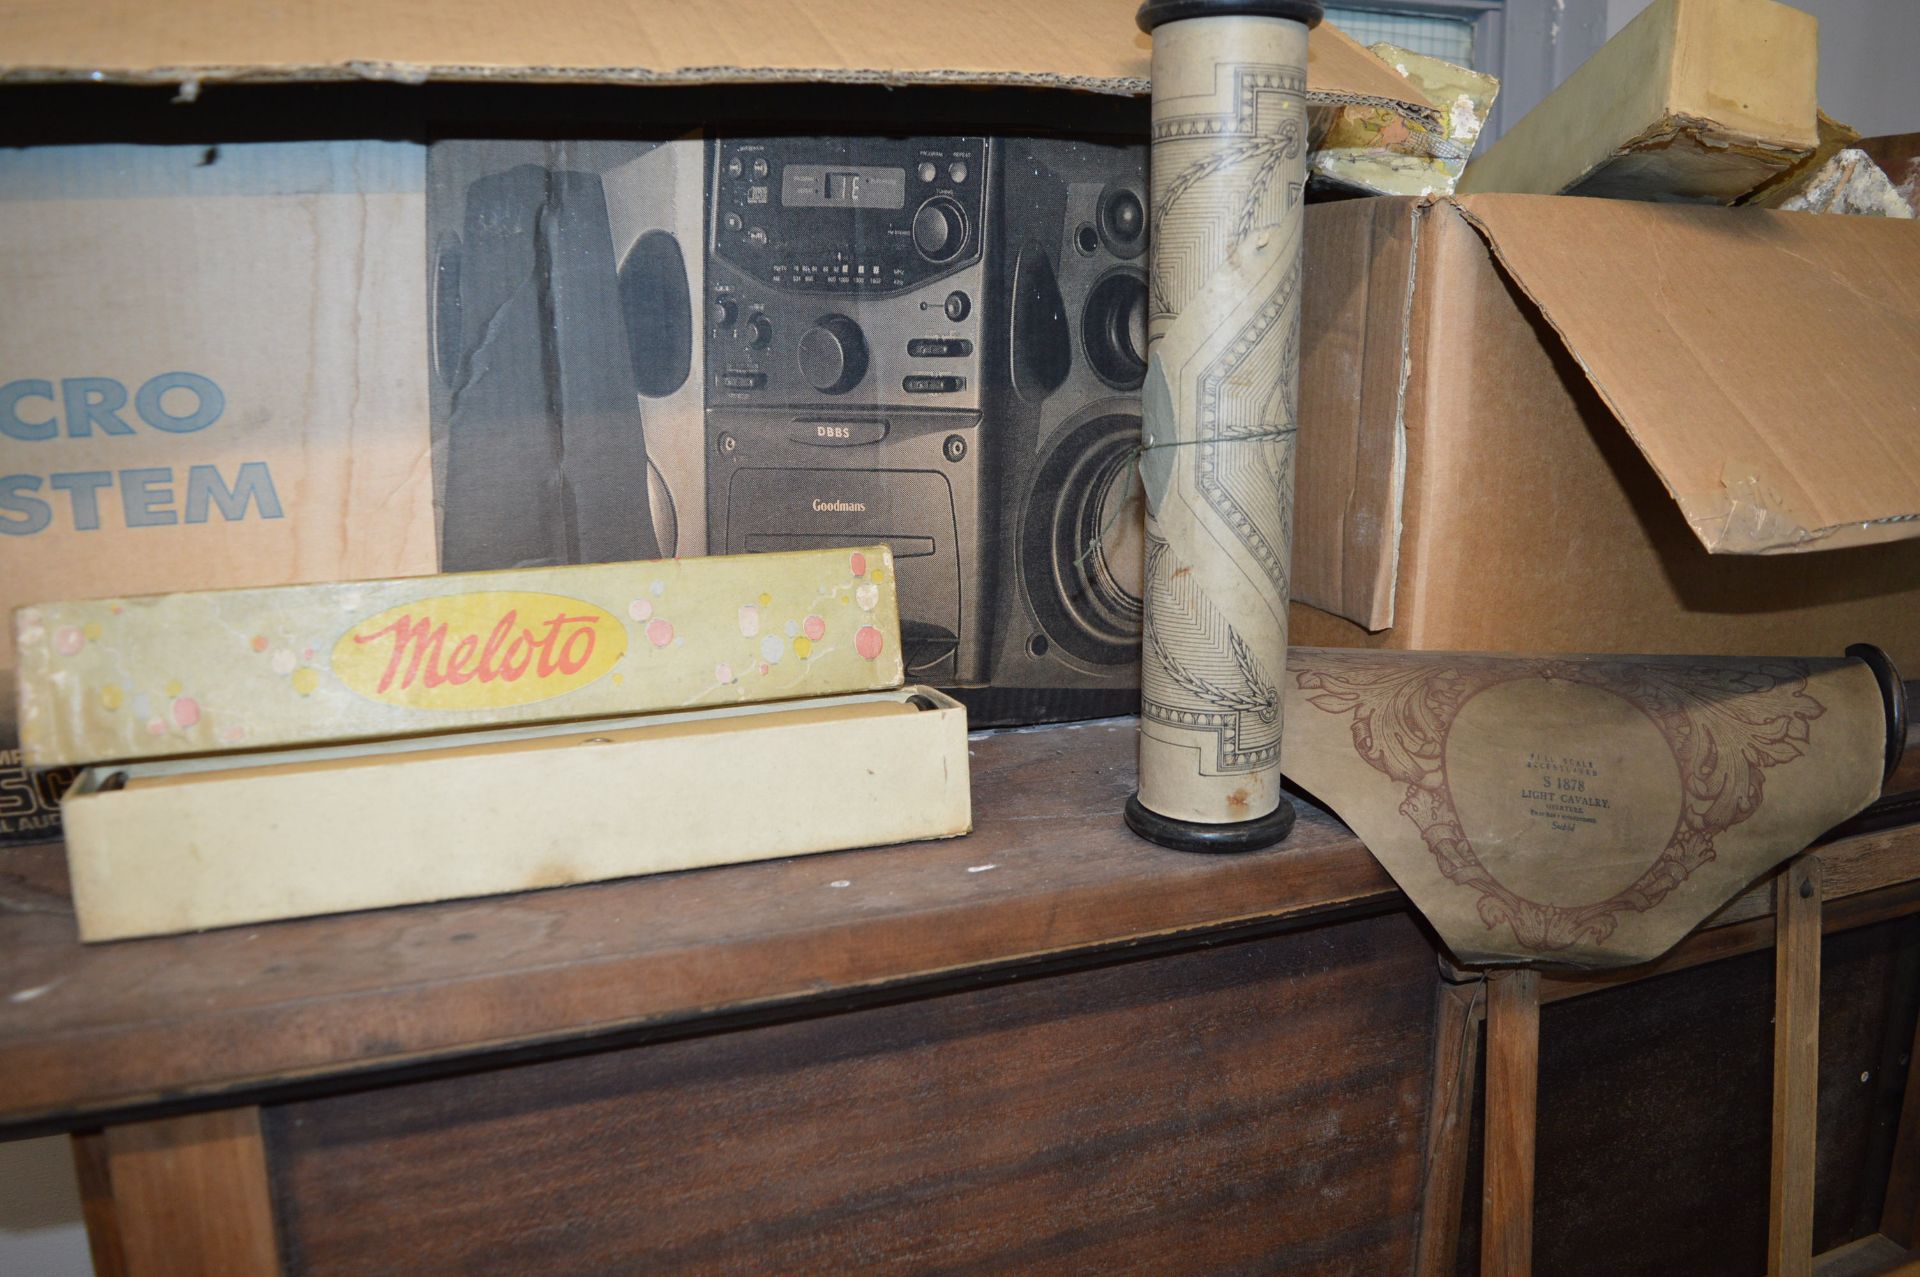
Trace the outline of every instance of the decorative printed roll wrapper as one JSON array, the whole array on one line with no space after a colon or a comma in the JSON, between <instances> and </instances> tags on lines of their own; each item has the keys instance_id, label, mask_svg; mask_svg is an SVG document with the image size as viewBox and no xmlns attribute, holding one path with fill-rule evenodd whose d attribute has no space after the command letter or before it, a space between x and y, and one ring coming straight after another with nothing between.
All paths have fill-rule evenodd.
<instances>
[{"instance_id":1,"label":"decorative printed roll wrapper","mask_svg":"<svg viewBox=\"0 0 1920 1277\"><path fill-rule=\"evenodd\" d=\"M873 547L524 569L357 582L50 603L16 610L21 741L27 764L33 767L305 745L880 690L900 686L904 675L891 552Z\"/></svg>"},{"instance_id":2,"label":"decorative printed roll wrapper","mask_svg":"<svg viewBox=\"0 0 1920 1277\"><path fill-rule=\"evenodd\" d=\"M1142 474L1148 507L1138 796L1127 815L1136 831L1165 844L1210 850L1245 850L1279 841L1291 826L1292 809L1281 792L1281 749L1286 655L1304 184L1308 126L1304 98L1308 24L1318 20L1319 5L1298 0L1156 0L1141 9L1140 22L1153 36L1151 250L1147 378L1144 385Z\"/></svg>"},{"instance_id":3,"label":"decorative printed roll wrapper","mask_svg":"<svg viewBox=\"0 0 1920 1277\"><path fill-rule=\"evenodd\" d=\"M1294 648L1288 662L1289 776L1353 828L1462 963L1606 968L1647 962L1663 954L1744 888L1878 798L1906 740L1902 682L1882 652L1855 647L1847 659L1642 655L1535 655Z\"/></svg>"}]
</instances>

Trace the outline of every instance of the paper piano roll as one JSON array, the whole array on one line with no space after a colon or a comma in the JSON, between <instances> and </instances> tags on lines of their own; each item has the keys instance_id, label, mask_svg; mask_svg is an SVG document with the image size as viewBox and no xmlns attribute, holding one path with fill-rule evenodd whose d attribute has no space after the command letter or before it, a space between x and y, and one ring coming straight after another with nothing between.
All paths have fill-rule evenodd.
<instances>
[{"instance_id":1,"label":"paper piano roll","mask_svg":"<svg viewBox=\"0 0 1920 1277\"><path fill-rule=\"evenodd\" d=\"M1607 968L1647 962L1664 953L1747 886L1873 801L1897 767L1906 738L1905 687L1883 651L1859 644L1844 659L1657 655L1535 655L1294 648L1289 655L1290 776L1358 833L1461 963Z\"/></svg>"},{"instance_id":2,"label":"paper piano roll","mask_svg":"<svg viewBox=\"0 0 1920 1277\"><path fill-rule=\"evenodd\" d=\"M1139 783L1126 817L1137 833L1169 846L1208 851L1251 850L1285 838L1294 814L1281 789L1281 749L1286 659L1304 184L1309 130L1304 100L1308 29L1322 17L1319 0L1150 0L1139 10L1139 25L1153 35L1152 162L1148 372L1143 391L1142 475L1148 504Z\"/></svg>"}]
</instances>

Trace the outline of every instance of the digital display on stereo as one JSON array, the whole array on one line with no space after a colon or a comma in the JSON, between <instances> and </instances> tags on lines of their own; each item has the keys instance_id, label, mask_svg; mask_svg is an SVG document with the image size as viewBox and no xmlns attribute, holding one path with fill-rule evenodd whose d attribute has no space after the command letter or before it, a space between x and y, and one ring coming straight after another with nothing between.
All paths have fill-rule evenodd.
<instances>
[{"instance_id":1,"label":"digital display on stereo","mask_svg":"<svg viewBox=\"0 0 1920 1277\"><path fill-rule=\"evenodd\" d=\"M906 170L898 167L838 166L787 163L781 169L781 204L786 207L854 207L898 210L904 207L906 195Z\"/></svg>"},{"instance_id":2,"label":"digital display on stereo","mask_svg":"<svg viewBox=\"0 0 1920 1277\"><path fill-rule=\"evenodd\" d=\"M709 153L709 279L728 267L778 291L890 297L967 269L981 261L988 225L991 155L989 140L981 137L825 137L794 135L768 138L715 138ZM732 329L750 320L748 307L719 328ZM797 340L799 329L772 341Z\"/></svg>"}]
</instances>

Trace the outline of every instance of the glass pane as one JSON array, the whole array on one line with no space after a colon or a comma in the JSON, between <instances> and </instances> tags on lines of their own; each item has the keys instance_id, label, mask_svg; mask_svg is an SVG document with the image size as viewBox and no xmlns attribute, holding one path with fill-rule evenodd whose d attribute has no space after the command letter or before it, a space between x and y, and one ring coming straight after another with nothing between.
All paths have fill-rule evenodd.
<instances>
[{"instance_id":1,"label":"glass pane","mask_svg":"<svg viewBox=\"0 0 1920 1277\"><path fill-rule=\"evenodd\" d=\"M1328 5L1325 11L1326 19L1364 46L1386 41L1415 52L1431 55L1464 66L1472 66L1474 25L1472 20L1426 14L1393 12L1389 10Z\"/></svg>"}]
</instances>

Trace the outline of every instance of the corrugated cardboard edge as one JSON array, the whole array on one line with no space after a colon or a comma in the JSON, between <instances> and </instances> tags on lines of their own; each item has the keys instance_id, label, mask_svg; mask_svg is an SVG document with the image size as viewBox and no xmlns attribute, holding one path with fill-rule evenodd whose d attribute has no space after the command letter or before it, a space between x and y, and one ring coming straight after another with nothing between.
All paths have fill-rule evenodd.
<instances>
[{"instance_id":1,"label":"corrugated cardboard edge","mask_svg":"<svg viewBox=\"0 0 1920 1277\"><path fill-rule=\"evenodd\" d=\"M1794 165L1756 189L1741 201L1744 206L1776 208L1803 189L1811 178L1841 151L1860 141L1860 134L1850 126L1826 115L1824 111L1816 111L1816 128L1819 141L1815 149Z\"/></svg>"},{"instance_id":2,"label":"corrugated cardboard edge","mask_svg":"<svg viewBox=\"0 0 1920 1277\"><path fill-rule=\"evenodd\" d=\"M1390 510L1392 518L1390 548L1377 573L1385 588L1375 588L1375 602L1365 627L1374 633L1390 629L1395 624L1401 563L1405 536L1409 455L1407 408L1413 370L1415 309L1420 273L1420 248L1425 222L1434 202L1430 199L1421 199L1410 212L1410 258L1400 323L1400 371L1393 418L1393 471L1390 483Z\"/></svg>"},{"instance_id":3,"label":"corrugated cardboard edge","mask_svg":"<svg viewBox=\"0 0 1920 1277\"><path fill-rule=\"evenodd\" d=\"M0 69L0 84L113 84L135 86L178 86L180 99L191 102L207 84L348 83L515 83L582 86L685 87L727 84L839 84L899 88L923 86L1059 89L1112 96L1145 97L1151 92L1150 80L1143 77L1101 77L1013 71L911 71L834 67L788 68L728 66L686 67L667 71L626 67L500 67L360 61L347 63L280 66L239 65L82 70L65 67L12 67ZM1310 87L1305 97L1315 107L1360 106L1389 109L1433 124L1439 120L1438 109L1416 97L1410 85L1407 98Z\"/></svg>"},{"instance_id":4,"label":"corrugated cardboard edge","mask_svg":"<svg viewBox=\"0 0 1920 1277\"><path fill-rule=\"evenodd\" d=\"M1412 461L1407 418L1415 411L1415 327L1427 294L1417 279L1427 255L1418 242L1429 204L1418 198L1338 201L1310 206L1301 364L1299 486L1295 506L1296 526L1325 533L1295 544L1291 597L1375 631L1393 626Z\"/></svg>"},{"instance_id":5,"label":"corrugated cardboard edge","mask_svg":"<svg viewBox=\"0 0 1920 1277\"><path fill-rule=\"evenodd\" d=\"M1565 194L1628 198L1676 199L1703 202L1735 202L1793 169L1813 153L1809 147L1725 128L1715 120L1672 113L1625 142L1563 188ZM1656 155L1689 152L1702 156L1717 156L1730 164L1744 160L1752 184L1730 196L1685 182L1677 172L1668 191L1615 192L1609 180L1620 166Z\"/></svg>"},{"instance_id":6,"label":"corrugated cardboard edge","mask_svg":"<svg viewBox=\"0 0 1920 1277\"><path fill-rule=\"evenodd\" d=\"M1310 107L1310 133L1316 142L1331 122L1331 107L1385 108L1416 120L1431 129L1440 128L1441 112L1417 87L1377 55L1331 23L1322 23L1310 34L1306 98ZM1331 75L1343 87L1329 88L1325 80Z\"/></svg>"},{"instance_id":7,"label":"corrugated cardboard edge","mask_svg":"<svg viewBox=\"0 0 1920 1277\"><path fill-rule=\"evenodd\" d=\"M1400 574L1407 519L1409 452L1407 413L1414 366L1416 308L1420 290L1421 246L1425 221L1435 201L1421 198L1412 205L1408 214L1409 257L1398 322L1398 374L1391 426L1391 471L1386 511L1390 520L1386 552L1378 557L1369 591L1370 603L1363 618L1353 614L1362 611L1343 597L1335 613L1363 625L1369 632L1380 633L1395 627Z\"/></svg>"},{"instance_id":8,"label":"corrugated cardboard edge","mask_svg":"<svg viewBox=\"0 0 1920 1277\"><path fill-rule=\"evenodd\" d=\"M1356 107L1366 109L1385 109L1416 120L1432 128L1440 128L1440 113L1438 108L1426 104L1379 96L1309 89L1305 95L1311 108L1315 108L1310 127L1315 146L1332 122L1330 112L1332 108Z\"/></svg>"},{"instance_id":9,"label":"corrugated cardboard edge","mask_svg":"<svg viewBox=\"0 0 1920 1277\"><path fill-rule=\"evenodd\" d=\"M937 70L902 71L873 68L811 67L690 66L665 70L637 67L500 66L352 61L343 63L270 65L199 65L85 70L58 66L23 66L0 69L0 83L86 83L182 87L182 96L191 99L202 85L343 82L361 81L417 85L436 82L667 86L691 86L736 83L800 83L853 84L907 87L915 84L1055 88L1125 96L1145 96L1151 89L1146 78L1077 76L1038 72ZM1345 95L1334 94L1328 100L1346 102Z\"/></svg>"},{"instance_id":10,"label":"corrugated cardboard edge","mask_svg":"<svg viewBox=\"0 0 1920 1277\"><path fill-rule=\"evenodd\" d=\"M966 69L938 65L951 52L943 42L906 40L881 51L897 63L893 67L849 65L817 60L810 67L699 59L700 52L733 53L740 47L724 38L727 28L752 16L716 19L712 30L678 51L686 60L679 66L650 63L662 50L615 24L608 29L623 34L596 50L625 60L600 66L557 61L515 63L511 44L482 39L467 51L500 49L500 58L449 60L337 56L362 50L374 54L396 51L379 30L328 28L319 35L334 42L333 57L274 57L292 46L270 32L256 61L234 60L235 44L226 43L204 63L181 58L180 52L208 42L194 37L170 47L164 63L144 64L93 31L64 31L55 19L15 66L0 66L0 84L68 83L179 86L181 100L191 101L208 84L367 82L419 85L431 82L660 86L692 86L740 83L1043 88L1135 97L1148 95L1146 44L1122 14L1110 14L1100 0L1083 0L1074 6L1052 1L1018 17L1034 29L1010 31L1006 38L1038 40L1052 23L1080 31L1114 16L1113 40L1077 57L1079 72L995 67L996 55L970 54L980 65ZM1314 107L1380 106L1435 125L1440 113L1406 78L1332 24L1323 23L1310 36L1307 99ZM255 22L253 11L214 0L186 15L211 30ZM797 4L783 12L822 27L819 5ZM586 6L581 21L606 23L607 16ZM76 4L65 19L85 15L86 4ZM567 4L562 0L554 20L565 21Z\"/></svg>"},{"instance_id":11,"label":"corrugated cardboard edge","mask_svg":"<svg viewBox=\"0 0 1920 1277\"><path fill-rule=\"evenodd\" d=\"M1702 493L1682 493L1655 469L1662 484L1705 549L1714 554L1755 555L1803 551L1817 542L1823 549L1862 546L1907 539L1906 526L1920 521L1920 511L1815 527L1789 507L1758 466L1731 457L1724 468L1719 490ZM1623 412L1617 396L1599 376L1552 309L1507 258L1491 228L1456 199L1446 201L1485 242L1500 269L1538 311L1638 450L1646 452L1633 421Z\"/></svg>"}]
</instances>

